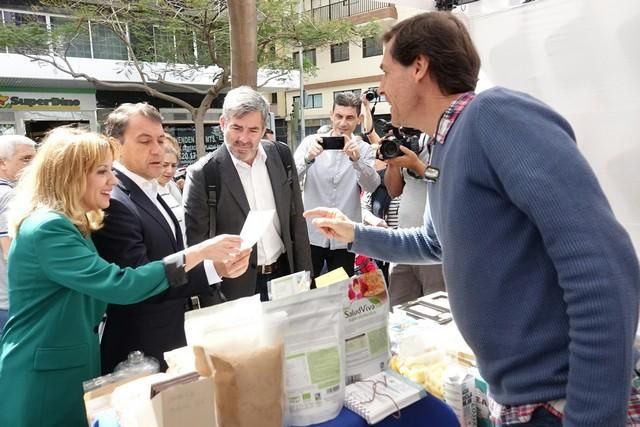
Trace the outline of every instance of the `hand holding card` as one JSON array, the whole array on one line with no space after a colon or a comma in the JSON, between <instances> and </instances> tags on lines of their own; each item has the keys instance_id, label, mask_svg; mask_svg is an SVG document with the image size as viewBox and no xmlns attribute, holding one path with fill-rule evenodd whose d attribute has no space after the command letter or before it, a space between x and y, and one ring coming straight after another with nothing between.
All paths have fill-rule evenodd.
<instances>
[{"instance_id":1,"label":"hand holding card","mask_svg":"<svg viewBox=\"0 0 640 427\"><path fill-rule=\"evenodd\" d=\"M271 209L270 210L256 211L250 211L246 219L241 232L240 235L242 242L240 248L240 250L253 247L263 235L267 227L273 220L275 214L275 210Z\"/></svg>"}]
</instances>

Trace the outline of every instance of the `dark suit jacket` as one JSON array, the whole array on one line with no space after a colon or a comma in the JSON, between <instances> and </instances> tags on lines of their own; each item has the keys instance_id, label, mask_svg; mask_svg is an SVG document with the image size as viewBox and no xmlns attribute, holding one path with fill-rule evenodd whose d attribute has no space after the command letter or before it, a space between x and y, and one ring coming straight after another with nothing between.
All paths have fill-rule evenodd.
<instances>
[{"instance_id":1,"label":"dark suit jacket","mask_svg":"<svg viewBox=\"0 0 640 427\"><path fill-rule=\"evenodd\" d=\"M107 373L113 371L115 365L126 358L129 352L139 350L158 359L164 368L163 352L186 345L184 326L185 303L188 296L209 292L207 284L200 281L191 281L188 285L181 288L171 289L137 304L129 305L109 305L107 312L107 321L101 344L102 372ZM177 232L177 240L164 216L138 185L117 169L115 173L119 181L113 191L109 208L105 210L104 226L92 236L101 257L122 267L137 267L153 260L157 260L183 249L182 236ZM179 225L171 210L159 199L174 223L176 230L179 230Z\"/></svg>"},{"instance_id":2,"label":"dark suit jacket","mask_svg":"<svg viewBox=\"0 0 640 427\"><path fill-rule=\"evenodd\" d=\"M250 209L242 184L227 148L224 144L214 152L202 158L188 168L183 198L185 210L185 222L188 245L196 244L212 236L209 229L209 208L207 204L206 168L218 168L220 183L217 210L215 235L226 234L239 234ZM286 170L275 143L270 141L261 141L267 155L266 165L270 179L278 216L281 226L281 236L286 250L290 271L295 272L304 270L313 271L306 222L302 215L303 207L296 169L290 151L286 149L286 153L290 158L292 176L288 178ZM257 247L253 247L248 270L240 277L233 279L224 279L222 283L222 291L229 300L255 294L257 271Z\"/></svg>"}]
</instances>

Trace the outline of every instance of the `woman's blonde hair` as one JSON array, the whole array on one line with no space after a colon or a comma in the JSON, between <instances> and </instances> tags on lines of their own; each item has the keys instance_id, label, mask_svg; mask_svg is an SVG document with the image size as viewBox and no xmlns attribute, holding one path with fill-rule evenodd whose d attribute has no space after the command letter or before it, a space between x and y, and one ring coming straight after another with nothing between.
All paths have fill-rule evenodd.
<instances>
[{"instance_id":1,"label":"woman's blonde hair","mask_svg":"<svg viewBox=\"0 0 640 427\"><path fill-rule=\"evenodd\" d=\"M110 154L115 159L117 147L104 136L81 129L66 127L59 127L49 132L31 164L26 168L17 185L15 201L10 214L10 235L15 236L23 220L33 212L40 209L49 209L59 212L67 217L76 225L83 235L88 235L91 231L99 229L102 225L104 214L102 210L86 211L81 202L86 189L88 175L101 162L107 159Z\"/></svg>"},{"instance_id":2,"label":"woman's blonde hair","mask_svg":"<svg viewBox=\"0 0 640 427\"><path fill-rule=\"evenodd\" d=\"M164 133L165 139L164 149L165 153L167 153L174 154L178 160L179 162L180 158L180 147L175 137L168 133Z\"/></svg>"}]
</instances>

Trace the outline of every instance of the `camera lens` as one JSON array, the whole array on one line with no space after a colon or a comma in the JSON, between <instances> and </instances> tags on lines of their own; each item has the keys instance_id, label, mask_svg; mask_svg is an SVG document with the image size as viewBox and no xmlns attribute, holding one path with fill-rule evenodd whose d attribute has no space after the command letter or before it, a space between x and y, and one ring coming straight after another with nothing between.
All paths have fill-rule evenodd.
<instances>
[{"instance_id":1,"label":"camera lens","mask_svg":"<svg viewBox=\"0 0 640 427\"><path fill-rule=\"evenodd\" d=\"M374 89L370 89L365 92L365 96L368 101L372 101L378 97L378 94L376 90Z\"/></svg>"},{"instance_id":2,"label":"camera lens","mask_svg":"<svg viewBox=\"0 0 640 427\"><path fill-rule=\"evenodd\" d=\"M383 159L389 159L397 157L402 153L399 148L398 142L394 140L387 140L382 143L379 149Z\"/></svg>"}]
</instances>

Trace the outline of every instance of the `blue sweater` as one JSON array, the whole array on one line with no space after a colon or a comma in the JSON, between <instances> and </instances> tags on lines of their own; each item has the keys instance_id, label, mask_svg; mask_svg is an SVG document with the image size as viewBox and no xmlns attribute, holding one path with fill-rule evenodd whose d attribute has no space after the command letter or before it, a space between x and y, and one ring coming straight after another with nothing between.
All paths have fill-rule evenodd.
<instances>
[{"instance_id":1,"label":"blue sweater","mask_svg":"<svg viewBox=\"0 0 640 427\"><path fill-rule=\"evenodd\" d=\"M432 259L441 259L451 306L458 327L477 357L479 368L496 402L509 405L543 402L566 397L564 426L612 427L625 425L625 415L635 355L632 347L637 323L640 281L639 263L628 235L615 218L595 175L577 148L570 125L549 107L527 95L496 87L479 94L462 112L443 144L436 146L432 165L440 169L439 181L430 185L424 227L397 231L357 225L352 251L395 262L419 264Z\"/></svg>"}]
</instances>

